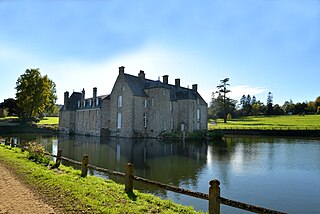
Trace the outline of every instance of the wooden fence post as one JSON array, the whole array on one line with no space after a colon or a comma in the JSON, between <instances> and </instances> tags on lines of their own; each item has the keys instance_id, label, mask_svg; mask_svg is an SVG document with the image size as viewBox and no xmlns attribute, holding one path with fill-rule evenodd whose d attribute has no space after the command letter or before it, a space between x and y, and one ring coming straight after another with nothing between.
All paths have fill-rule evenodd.
<instances>
[{"instance_id":1,"label":"wooden fence post","mask_svg":"<svg viewBox=\"0 0 320 214\"><path fill-rule=\"evenodd\" d=\"M81 177L85 177L87 176L88 166L88 161L89 163L88 159L88 155L86 153L84 156L83 154L82 163L82 172Z\"/></svg>"},{"instance_id":2,"label":"wooden fence post","mask_svg":"<svg viewBox=\"0 0 320 214\"><path fill-rule=\"evenodd\" d=\"M133 172L133 164L131 163L127 163L125 170L125 192L133 192L133 178L132 180Z\"/></svg>"},{"instance_id":3,"label":"wooden fence post","mask_svg":"<svg viewBox=\"0 0 320 214\"><path fill-rule=\"evenodd\" d=\"M62 149L59 149L57 153L56 161L55 166L55 168L58 168L59 167L61 163Z\"/></svg>"},{"instance_id":4,"label":"wooden fence post","mask_svg":"<svg viewBox=\"0 0 320 214\"><path fill-rule=\"evenodd\" d=\"M209 191L209 214L220 214L220 186L219 188L220 182L217 180L212 180L208 183L210 184Z\"/></svg>"}]
</instances>

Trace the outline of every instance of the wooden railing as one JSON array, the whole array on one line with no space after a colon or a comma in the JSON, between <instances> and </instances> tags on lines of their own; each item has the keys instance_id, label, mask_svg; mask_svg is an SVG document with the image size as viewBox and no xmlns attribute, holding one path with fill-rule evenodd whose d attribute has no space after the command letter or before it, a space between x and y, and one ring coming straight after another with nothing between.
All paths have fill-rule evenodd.
<instances>
[{"instance_id":1,"label":"wooden railing","mask_svg":"<svg viewBox=\"0 0 320 214\"><path fill-rule=\"evenodd\" d=\"M88 168L98 171L125 178L125 191L129 193L133 193L133 180L138 181L161 188L178 193L206 200L208 200L208 210L209 214L220 214L220 205L222 204L244 210L257 213L283 214L284 212L274 210L252 205L224 198L220 196L220 182L217 180L211 180L209 183L209 189L208 194L204 193L191 191L189 190L174 186L165 184L155 181L154 181L134 175L134 167L132 163L128 163L125 167L125 173L111 170L99 167L89 164L89 158L87 154L83 155L82 162L71 159L62 156L62 150L58 150L57 156L46 152L46 155L57 158L56 159L55 167L59 167L62 160L67 161L74 164L81 165L81 177L87 177ZM19 146L12 143L11 142L10 146Z\"/></svg>"},{"instance_id":2,"label":"wooden railing","mask_svg":"<svg viewBox=\"0 0 320 214\"><path fill-rule=\"evenodd\" d=\"M269 209L240 202L224 198L220 196L220 182L217 180L211 180L209 183L209 193L207 194L199 192L192 191L178 187L161 183L161 182L154 181L134 175L134 167L132 163L128 163L125 167L125 173L115 171L99 167L89 164L88 156L84 154L81 162L77 161L61 156L63 150L59 150L56 158L56 165L60 164L60 160L70 161L71 163L81 165L82 167L81 172L82 170L81 176L86 178L87 174L88 168L113 175L120 176L125 178L125 191L132 193L133 191L133 180L138 181L164 189L170 191L202 199L209 201L208 206L208 210L209 214L220 214L220 203L225 205L257 213L265 213L280 214L285 213L278 211Z\"/></svg>"}]
</instances>

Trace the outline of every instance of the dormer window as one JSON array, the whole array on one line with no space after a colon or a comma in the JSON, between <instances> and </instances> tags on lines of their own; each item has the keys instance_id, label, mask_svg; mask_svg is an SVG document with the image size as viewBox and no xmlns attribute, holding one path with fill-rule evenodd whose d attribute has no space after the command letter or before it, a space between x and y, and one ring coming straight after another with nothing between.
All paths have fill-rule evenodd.
<instances>
[{"instance_id":1,"label":"dormer window","mask_svg":"<svg viewBox=\"0 0 320 214\"><path fill-rule=\"evenodd\" d=\"M90 99L89 102L90 107L92 107L92 99Z\"/></svg>"},{"instance_id":2,"label":"dormer window","mask_svg":"<svg viewBox=\"0 0 320 214\"><path fill-rule=\"evenodd\" d=\"M86 101L84 99L83 104L83 108L87 107L86 106Z\"/></svg>"},{"instance_id":3,"label":"dormer window","mask_svg":"<svg viewBox=\"0 0 320 214\"><path fill-rule=\"evenodd\" d=\"M144 108L147 108L148 106L148 100L146 98L144 101Z\"/></svg>"},{"instance_id":4,"label":"dormer window","mask_svg":"<svg viewBox=\"0 0 320 214\"><path fill-rule=\"evenodd\" d=\"M78 108L80 108L81 102L82 101L78 100Z\"/></svg>"},{"instance_id":5,"label":"dormer window","mask_svg":"<svg viewBox=\"0 0 320 214\"><path fill-rule=\"evenodd\" d=\"M97 107L99 104L99 98L96 98L96 102L95 100L96 104Z\"/></svg>"}]
</instances>

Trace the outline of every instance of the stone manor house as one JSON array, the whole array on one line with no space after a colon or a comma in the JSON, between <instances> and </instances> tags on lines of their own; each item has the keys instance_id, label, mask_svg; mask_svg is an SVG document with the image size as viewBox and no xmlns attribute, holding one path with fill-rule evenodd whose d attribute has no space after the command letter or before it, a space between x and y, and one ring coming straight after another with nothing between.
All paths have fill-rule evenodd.
<instances>
[{"instance_id":1,"label":"stone manor house","mask_svg":"<svg viewBox=\"0 0 320 214\"><path fill-rule=\"evenodd\" d=\"M180 79L175 79L175 85L168 84L168 75L163 75L163 81L146 79L144 71L141 70L137 77L124 72L124 66L119 67L119 73L110 95L97 96L97 88L93 88L93 97L86 98L84 89L80 92L73 92L70 97L68 92L64 92L64 106L60 109L59 130L63 133L70 133L99 136L104 135L108 136L127 137L159 137L159 134L165 132L180 131L191 132L194 130L207 130L207 104L197 90L197 84L192 85L192 89L186 88L180 86Z\"/></svg>"}]
</instances>

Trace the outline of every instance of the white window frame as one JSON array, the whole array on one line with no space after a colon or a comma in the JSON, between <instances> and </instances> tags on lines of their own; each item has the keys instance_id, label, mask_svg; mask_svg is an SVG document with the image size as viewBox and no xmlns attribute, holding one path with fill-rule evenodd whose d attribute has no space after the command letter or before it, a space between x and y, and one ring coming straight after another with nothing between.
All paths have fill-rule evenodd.
<instances>
[{"instance_id":1,"label":"white window frame","mask_svg":"<svg viewBox=\"0 0 320 214\"><path fill-rule=\"evenodd\" d=\"M144 113L143 116L143 122L144 128L147 128L147 113Z\"/></svg>"},{"instance_id":2,"label":"white window frame","mask_svg":"<svg viewBox=\"0 0 320 214\"><path fill-rule=\"evenodd\" d=\"M117 105L118 107L122 107L122 95L119 95L117 101Z\"/></svg>"},{"instance_id":3,"label":"white window frame","mask_svg":"<svg viewBox=\"0 0 320 214\"><path fill-rule=\"evenodd\" d=\"M146 99L144 99L144 108L147 108L148 106L148 100Z\"/></svg>"},{"instance_id":4,"label":"white window frame","mask_svg":"<svg viewBox=\"0 0 320 214\"><path fill-rule=\"evenodd\" d=\"M200 123L201 113L200 109L197 109L197 116L196 129L199 130L200 130Z\"/></svg>"},{"instance_id":5,"label":"white window frame","mask_svg":"<svg viewBox=\"0 0 320 214\"><path fill-rule=\"evenodd\" d=\"M117 114L117 129L121 129L122 127L122 114L123 113L119 112Z\"/></svg>"}]
</instances>

